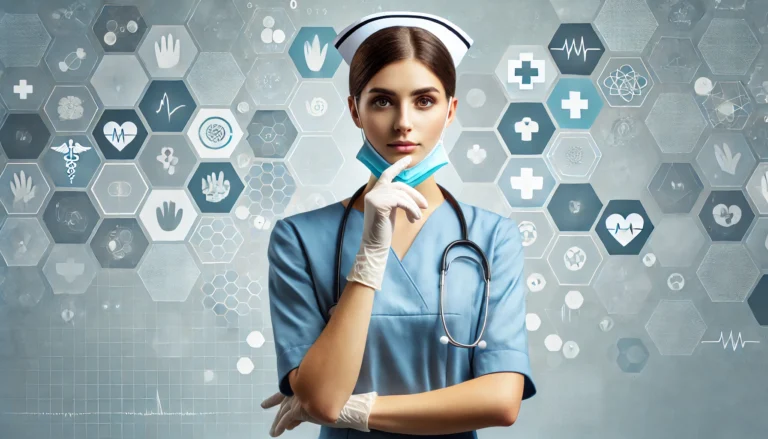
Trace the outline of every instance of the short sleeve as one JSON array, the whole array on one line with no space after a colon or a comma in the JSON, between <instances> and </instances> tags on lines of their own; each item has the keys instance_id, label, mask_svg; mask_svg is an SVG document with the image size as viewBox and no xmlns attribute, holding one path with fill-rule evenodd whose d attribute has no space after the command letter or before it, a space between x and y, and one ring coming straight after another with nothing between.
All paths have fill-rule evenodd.
<instances>
[{"instance_id":1,"label":"short sleeve","mask_svg":"<svg viewBox=\"0 0 768 439\"><path fill-rule=\"evenodd\" d=\"M524 253L520 233L513 220L505 219L500 225L490 262L491 268L491 290L488 306L489 312L483 339L487 344L486 349L475 348L472 363L474 377L497 372L517 372L524 376L523 400L535 396L536 390L532 377L528 351L527 330L525 325L526 309L526 294L524 286ZM483 327L481 318L477 332Z\"/></svg>"},{"instance_id":2,"label":"short sleeve","mask_svg":"<svg viewBox=\"0 0 768 439\"><path fill-rule=\"evenodd\" d=\"M276 354L279 388L280 392L288 397L293 395L288 378L289 372L299 366L306 353L322 332L325 324L316 295L305 249L294 226L285 219L278 219L271 233L267 253L269 266L268 287L270 310Z\"/></svg>"}]
</instances>

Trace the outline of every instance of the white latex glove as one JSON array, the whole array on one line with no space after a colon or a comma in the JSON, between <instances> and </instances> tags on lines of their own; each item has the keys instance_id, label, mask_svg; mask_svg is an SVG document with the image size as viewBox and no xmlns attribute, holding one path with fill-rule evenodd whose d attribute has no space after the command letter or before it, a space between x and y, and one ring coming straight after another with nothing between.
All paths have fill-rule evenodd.
<instances>
[{"instance_id":1,"label":"white latex glove","mask_svg":"<svg viewBox=\"0 0 768 439\"><path fill-rule=\"evenodd\" d=\"M411 163L411 156L406 156L396 162L384 171L374 186L364 197L364 221L362 241L354 263L350 272L347 277L347 281L355 281L379 290L382 284L395 224L397 207L405 209L408 220L412 223L421 218L421 209L425 209L429 206L423 195L413 188L402 182L391 182L395 177Z\"/></svg>"},{"instance_id":2,"label":"white latex glove","mask_svg":"<svg viewBox=\"0 0 768 439\"><path fill-rule=\"evenodd\" d=\"M370 433L368 421L372 408L378 395L376 391L362 394L352 395L342 409L336 423L327 423L321 422L312 417L303 409L299 400L294 396L286 397L279 392L266 399L261 404L263 408L270 408L280 402L280 407L270 430L270 437L278 437L286 430L292 430L302 422L306 421L335 428L348 428Z\"/></svg>"}]
</instances>

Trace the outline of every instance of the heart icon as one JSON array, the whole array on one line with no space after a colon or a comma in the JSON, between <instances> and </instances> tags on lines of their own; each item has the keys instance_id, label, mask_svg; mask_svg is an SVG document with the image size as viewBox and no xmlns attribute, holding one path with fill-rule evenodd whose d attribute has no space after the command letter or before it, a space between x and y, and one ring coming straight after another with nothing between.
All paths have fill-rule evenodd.
<instances>
[{"instance_id":1,"label":"heart icon","mask_svg":"<svg viewBox=\"0 0 768 439\"><path fill-rule=\"evenodd\" d=\"M138 132L137 126L133 122L129 121L123 122L121 126L117 122L111 121L104 125L103 132L105 137L118 151L122 151L127 145L131 143L136 136Z\"/></svg>"},{"instance_id":2,"label":"heart icon","mask_svg":"<svg viewBox=\"0 0 768 439\"><path fill-rule=\"evenodd\" d=\"M607 217L605 221L605 225L608 230L619 243L624 247L629 243L643 230L644 220L642 216L636 213L629 214L626 218L616 212Z\"/></svg>"},{"instance_id":3,"label":"heart icon","mask_svg":"<svg viewBox=\"0 0 768 439\"><path fill-rule=\"evenodd\" d=\"M730 227L736 224L740 221L742 214L741 208L737 205L726 206L725 204L718 204L713 209L713 217L716 223L724 227Z\"/></svg>"}]
</instances>

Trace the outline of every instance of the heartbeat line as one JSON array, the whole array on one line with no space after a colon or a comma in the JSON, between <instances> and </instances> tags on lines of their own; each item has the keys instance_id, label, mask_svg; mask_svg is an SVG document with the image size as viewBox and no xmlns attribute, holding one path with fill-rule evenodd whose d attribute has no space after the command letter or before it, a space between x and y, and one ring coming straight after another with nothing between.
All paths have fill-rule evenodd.
<instances>
[{"instance_id":1,"label":"heartbeat line","mask_svg":"<svg viewBox=\"0 0 768 439\"><path fill-rule=\"evenodd\" d=\"M165 92L158 108L156 111L156 114L160 112L165 105L168 119L168 122L170 122L171 117L174 112L181 108L186 107L186 105L180 105L176 107L172 110L170 110L170 104L168 95Z\"/></svg>"},{"instance_id":2,"label":"heartbeat line","mask_svg":"<svg viewBox=\"0 0 768 439\"><path fill-rule=\"evenodd\" d=\"M49 417L53 416L71 418L84 416L101 415L116 415L146 417L153 416L164 416L168 417L175 416L183 417L221 415L253 415L258 413L252 412L165 412L161 413L150 411L144 412L10 412L0 413L0 415L11 416L33 416L40 417L44 416Z\"/></svg>"},{"instance_id":3,"label":"heartbeat line","mask_svg":"<svg viewBox=\"0 0 768 439\"><path fill-rule=\"evenodd\" d=\"M618 225L614 228L613 233L616 234L621 231L629 230L630 234L634 235L636 233L634 232L640 233L644 229L640 228L634 228L632 224L630 223L629 227L625 228L623 228Z\"/></svg>"},{"instance_id":4,"label":"heartbeat line","mask_svg":"<svg viewBox=\"0 0 768 439\"><path fill-rule=\"evenodd\" d=\"M557 51L565 51L567 55L567 59L570 59L571 52L577 55L583 54L583 60L585 63L588 52L593 50L598 51L602 49L598 48L585 48L584 38L582 35L579 46L576 45L576 40L574 37L572 45L569 45L567 39L563 41L563 46L559 48L550 48L550 50Z\"/></svg>"},{"instance_id":5,"label":"heartbeat line","mask_svg":"<svg viewBox=\"0 0 768 439\"><path fill-rule=\"evenodd\" d=\"M739 332L736 340L733 339L733 331L730 331L729 335L726 340L722 331L718 340L704 340L700 343L721 343L725 350L730 343L732 346L732 350L734 351L740 346L742 349L748 343L760 343L760 341L754 340L743 340L741 332Z\"/></svg>"}]
</instances>

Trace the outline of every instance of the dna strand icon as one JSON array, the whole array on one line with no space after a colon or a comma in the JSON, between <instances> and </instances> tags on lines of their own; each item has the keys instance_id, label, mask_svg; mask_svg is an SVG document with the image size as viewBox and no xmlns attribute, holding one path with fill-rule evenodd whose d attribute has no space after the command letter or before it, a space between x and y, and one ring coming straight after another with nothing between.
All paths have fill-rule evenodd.
<instances>
[{"instance_id":1,"label":"dna strand icon","mask_svg":"<svg viewBox=\"0 0 768 439\"><path fill-rule=\"evenodd\" d=\"M76 162L80 160L80 153L93 149L90 147L84 146L70 139L68 143L64 143L58 146L52 146L51 149L64 155L63 157L67 171L67 175L70 181L71 185L75 176L77 164Z\"/></svg>"}]
</instances>

